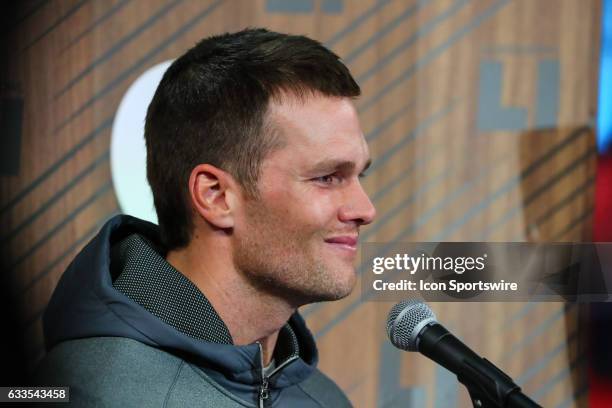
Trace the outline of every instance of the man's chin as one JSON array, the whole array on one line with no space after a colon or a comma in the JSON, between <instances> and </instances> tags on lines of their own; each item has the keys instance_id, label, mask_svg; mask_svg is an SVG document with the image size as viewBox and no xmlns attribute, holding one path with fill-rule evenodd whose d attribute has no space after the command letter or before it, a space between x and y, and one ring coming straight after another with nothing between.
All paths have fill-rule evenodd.
<instances>
[{"instance_id":1,"label":"man's chin","mask_svg":"<svg viewBox=\"0 0 612 408\"><path fill-rule=\"evenodd\" d=\"M339 300L345 298L351 294L355 285L354 278L353 280L341 283L337 281L332 284L317 288L311 288L310 290L299 293L294 293L294 299L300 299L300 306L312 303L326 302Z\"/></svg>"},{"instance_id":2,"label":"man's chin","mask_svg":"<svg viewBox=\"0 0 612 408\"><path fill-rule=\"evenodd\" d=\"M351 294L355 286L356 282L356 277L354 271L351 271L349 276L344 277L342 280L338 279L332 284L328 286L326 292L327 296L320 300L321 301L331 301L343 299Z\"/></svg>"}]
</instances>

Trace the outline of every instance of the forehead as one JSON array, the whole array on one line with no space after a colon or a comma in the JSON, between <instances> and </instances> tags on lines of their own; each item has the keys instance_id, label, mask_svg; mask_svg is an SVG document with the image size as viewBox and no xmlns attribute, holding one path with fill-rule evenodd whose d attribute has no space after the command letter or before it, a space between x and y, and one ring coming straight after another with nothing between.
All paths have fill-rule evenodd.
<instances>
[{"instance_id":1,"label":"forehead","mask_svg":"<svg viewBox=\"0 0 612 408\"><path fill-rule=\"evenodd\" d=\"M351 99L344 97L330 97L316 94L300 98L293 96L285 95L281 98L270 102L267 119L282 141L283 146L278 153L296 153L294 160L318 158L327 158L354 161L358 163L367 161L369 157L368 147L362 132L355 107Z\"/></svg>"}]
</instances>

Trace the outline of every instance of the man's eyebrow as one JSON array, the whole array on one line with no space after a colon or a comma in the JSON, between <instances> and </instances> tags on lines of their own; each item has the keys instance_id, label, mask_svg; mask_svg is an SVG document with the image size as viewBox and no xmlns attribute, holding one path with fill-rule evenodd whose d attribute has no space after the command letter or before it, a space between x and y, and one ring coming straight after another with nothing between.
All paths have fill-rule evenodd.
<instances>
[{"instance_id":1,"label":"man's eyebrow","mask_svg":"<svg viewBox=\"0 0 612 408\"><path fill-rule=\"evenodd\" d=\"M327 159L319 162L314 165L312 169L313 172L342 171L351 171L355 169L356 163L352 161L347 160ZM372 162L369 158L360 172L365 172Z\"/></svg>"}]
</instances>

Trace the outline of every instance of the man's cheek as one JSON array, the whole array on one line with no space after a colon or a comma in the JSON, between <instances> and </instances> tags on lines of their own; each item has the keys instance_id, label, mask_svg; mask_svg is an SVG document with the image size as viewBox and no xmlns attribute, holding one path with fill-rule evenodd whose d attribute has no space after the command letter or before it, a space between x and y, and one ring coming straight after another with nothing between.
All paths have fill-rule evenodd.
<instances>
[{"instance_id":1,"label":"man's cheek","mask_svg":"<svg viewBox=\"0 0 612 408\"><path fill-rule=\"evenodd\" d=\"M313 226L320 226L328 224L336 220L337 209L329 198L325 196L325 199L313 200L303 203L301 211L308 219Z\"/></svg>"}]
</instances>

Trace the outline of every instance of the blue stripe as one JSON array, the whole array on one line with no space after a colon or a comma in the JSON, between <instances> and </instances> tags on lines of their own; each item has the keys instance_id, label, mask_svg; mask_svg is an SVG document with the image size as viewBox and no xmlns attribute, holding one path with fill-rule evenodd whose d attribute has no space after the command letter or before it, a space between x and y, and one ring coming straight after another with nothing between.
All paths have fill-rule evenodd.
<instances>
[{"instance_id":1,"label":"blue stripe","mask_svg":"<svg viewBox=\"0 0 612 408\"><path fill-rule=\"evenodd\" d=\"M527 369L524 373L517 377L515 377L515 381L518 385L523 386L546 367L555 357L566 350L571 342L578 336L575 331L569 335L567 339L562 339L557 346L547 352Z\"/></svg>"},{"instance_id":2,"label":"blue stripe","mask_svg":"<svg viewBox=\"0 0 612 408\"><path fill-rule=\"evenodd\" d=\"M353 21L346 27L334 35L328 40L325 43L327 47L331 48L343 38L373 16L382 8L388 4L391 0L380 0L373 6L367 10Z\"/></svg>"},{"instance_id":3,"label":"blue stripe","mask_svg":"<svg viewBox=\"0 0 612 408\"><path fill-rule=\"evenodd\" d=\"M560 231L557 234L558 239L559 239L576 227L578 225L582 223L587 219L592 217L593 207L589 207L584 211L577 217L575 218L569 223Z\"/></svg>"},{"instance_id":4,"label":"blue stripe","mask_svg":"<svg viewBox=\"0 0 612 408\"><path fill-rule=\"evenodd\" d=\"M61 55L68 49L82 38L88 34L105 21L116 13L126 5L128 4L130 0L121 0L108 10L108 11L98 18L84 30L70 41L60 52Z\"/></svg>"},{"instance_id":5,"label":"blue stripe","mask_svg":"<svg viewBox=\"0 0 612 408\"><path fill-rule=\"evenodd\" d=\"M589 188L594 187L595 177L589 177L584 183L580 185L572 191L560 201L550 208L536 219L535 224L537 227L550 219L552 219L553 215L557 213L562 209L572 202L575 198L582 196ZM517 234L509 241L519 241L524 238L523 234Z\"/></svg>"},{"instance_id":6,"label":"blue stripe","mask_svg":"<svg viewBox=\"0 0 612 408\"><path fill-rule=\"evenodd\" d=\"M602 17L602 28L600 58L599 83L599 97L597 121L598 135L597 143L599 151L602 153L608 150L612 145L612 0L603 0Z\"/></svg>"},{"instance_id":7,"label":"blue stripe","mask_svg":"<svg viewBox=\"0 0 612 408\"><path fill-rule=\"evenodd\" d=\"M548 330L553 325L559 320L564 317L566 312L565 308L560 308L560 309L551 314L544 322L539 323L536 329L532 331L527 335L523 337L521 341L513 346L511 350L504 355L502 361L506 362L514 357L514 356L518 351L532 343L539 336ZM574 307L572 303L570 309Z\"/></svg>"},{"instance_id":8,"label":"blue stripe","mask_svg":"<svg viewBox=\"0 0 612 408\"><path fill-rule=\"evenodd\" d=\"M48 34L56 28L62 23L75 13L84 5L90 0L81 0L70 8L66 14L61 17L49 27L22 49L23 52L27 50L37 43Z\"/></svg>"},{"instance_id":9,"label":"blue stripe","mask_svg":"<svg viewBox=\"0 0 612 408\"><path fill-rule=\"evenodd\" d=\"M88 74L94 70L98 66L108 60L114 55L145 31L156 23L160 18L164 17L175 7L179 4L181 0L176 0L163 7L149 18L141 25L134 30L123 37L107 51L97 58L74 77L55 94L54 98L57 99L63 95Z\"/></svg>"},{"instance_id":10,"label":"blue stripe","mask_svg":"<svg viewBox=\"0 0 612 408\"><path fill-rule=\"evenodd\" d=\"M57 224L27 250L19 256L11 263L7 269L10 271L14 271L21 263L27 259L45 243L49 240L60 230L71 221L80 213L83 211L100 197L107 193L112 187L112 183L109 181L92 194L63 220Z\"/></svg>"},{"instance_id":11,"label":"blue stripe","mask_svg":"<svg viewBox=\"0 0 612 408\"><path fill-rule=\"evenodd\" d=\"M587 359L585 353L580 354L582 355L577 356L575 360L571 362L570 366L562 370L541 386L532 394L535 400L539 400L541 399L552 390L552 388L562 381L566 379L570 375L572 371L579 368L586 363Z\"/></svg>"},{"instance_id":12,"label":"blue stripe","mask_svg":"<svg viewBox=\"0 0 612 408\"><path fill-rule=\"evenodd\" d=\"M436 242L441 241L461 227L469 220L475 216L481 211L488 207L493 202L500 198L514 188L531 173L541 166L566 146L573 140L582 134L577 132L570 137L554 147L542 157L532 163L518 175L510 178L502 187L498 188L495 192L479 202L477 205L471 207L463 216L452 223L439 234L434 236L431 240ZM594 153L591 149L580 159L584 160ZM576 165L581 163L575 162Z\"/></svg>"},{"instance_id":13,"label":"blue stripe","mask_svg":"<svg viewBox=\"0 0 612 408\"><path fill-rule=\"evenodd\" d=\"M369 144L380 136L392 125L399 119L403 117L408 111L413 109L416 105L416 101L412 100L411 102L406 105L390 115L380 123L376 127L366 135L366 139Z\"/></svg>"},{"instance_id":14,"label":"blue stripe","mask_svg":"<svg viewBox=\"0 0 612 408\"><path fill-rule=\"evenodd\" d=\"M416 128L403 137L396 143L386 149L383 153L376 157L376 161L372 163L372 164L368 170L372 172L389 161L393 157L403 148L408 144L424 133L425 131L442 118L448 115L457 105L457 100L453 100L450 104L434 113L434 114L417 124Z\"/></svg>"},{"instance_id":15,"label":"blue stripe","mask_svg":"<svg viewBox=\"0 0 612 408\"><path fill-rule=\"evenodd\" d=\"M513 54L517 55L524 54L557 54L558 50L554 47L546 46L540 44L536 45L514 44L512 45L500 45L486 46L482 47L482 52L489 54Z\"/></svg>"},{"instance_id":16,"label":"blue stripe","mask_svg":"<svg viewBox=\"0 0 612 408\"><path fill-rule=\"evenodd\" d=\"M179 37L187 32L221 4L222 0L217 0L210 6L183 25L178 30L168 37L160 44L142 57L134 64L120 74L89 99L67 118L54 129L54 133L57 133L70 123L73 120L112 90L131 75L139 70L141 67L152 59L160 52L175 41Z\"/></svg>"},{"instance_id":17,"label":"blue stripe","mask_svg":"<svg viewBox=\"0 0 612 408\"><path fill-rule=\"evenodd\" d=\"M93 238L98 232L104 223L113 216L119 214L119 208L114 207L114 209L101 218L73 243L41 271L37 274L33 280L21 289L22 294L30 289L39 281L43 278L55 267L74 251L87 241ZM43 313L46 306L45 305L25 320L22 326L27 327L36 321Z\"/></svg>"},{"instance_id":18,"label":"blue stripe","mask_svg":"<svg viewBox=\"0 0 612 408\"><path fill-rule=\"evenodd\" d=\"M495 3L484 12L480 14L459 30L453 33L445 42L426 53L424 57L418 60L401 74L386 85L364 104L359 107L359 111L364 112L372 107L389 92L411 77L420 69L430 63L445 52L449 48L500 10L504 6L510 2L510 0L503 0Z\"/></svg>"},{"instance_id":19,"label":"blue stripe","mask_svg":"<svg viewBox=\"0 0 612 408\"><path fill-rule=\"evenodd\" d=\"M416 32L409 37L381 59L364 73L358 76L356 79L358 83L363 83L370 79L377 72L386 66L394 59L411 47L416 44L418 40L422 40L426 35L430 33L441 24L456 14L469 0L458 0L453 3L451 7L424 24L416 30Z\"/></svg>"},{"instance_id":20,"label":"blue stripe","mask_svg":"<svg viewBox=\"0 0 612 408\"><path fill-rule=\"evenodd\" d=\"M522 308L507 319L501 324L497 331L503 332L511 329L513 324L522 320L532 313L534 308L541 304L537 302L527 302ZM560 210L564 206L560 203L567 204L566 199L563 199L561 202L554 206L554 211L548 212L537 220L535 225L539 225ZM563 235L565 230L573 228L579 222L584 219L584 213L575 219L570 221L564 228L562 232L553 237L552 241L554 242L559 240ZM583 185L592 185L593 181L593 177ZM582 191L583 187L581 187L575 191ZM589 214L591 210L587 209L586 214ZM518 238L514 239L518 241Z\"/></svg>"},{"instance_id":21,"label":"blue stripe","mask_svg":"<svg viewBox=\"0 0 612 408\"><path fill-rule=\"evenodd\" d=\"M561 170L556 172L553 177L547 180L546 184L539 187L525 198L521 207L516 207L502 215L501 219L490 224L485 230L482 238L487 238L501 226L515 215L519 213L526 208L539 197L548 190L561 179L569 175L581 165L586 165L588 164L587 160L594 156L596 152L594 148L589 149L583 154L575 159ZM578 192L574 192L573 194L574 198ZM548 211L554 211L551 207Z\"/></svg>"},{"instance_id":22,"label":"blue stripe","mask_svg":"<svg viewBox=\"0 0 612 408\"><path fill-rule=\"evenodd\" d=\"M567 344L571 342L576 335L575 331L557 347L549 352L541 359L518 378L516 382L521 385L528 381L534 375L539 371L544 368L548 361L552 360L557 354L567 349ZM534 302L528 302L519 312L514 314L511 318L505 321L500 328L502 332L509 329L512 323L519 321L526 317L538 303ZM572 303L568 303L563 305L560 311L554 313L545 320L544 325L545 327L549 326L572 310L576 305ZM537 330L530 335L527 339L521 342L518 346L514 346L509 355L504 356L504 360L509 358L525 346L534 341L536 337L545 333L541 325ZM553 237L552 242L559 241L565 231L572 228L576 225L577 221L580 222L584 219L584 214L569 222L562 232ZM587 214L591 211L587 210Z\"/></svg>"},{"instance_id":23,"label":"blue stripe","mask_svg":"<svg viewBox=\"0 0 612 408\"><path fill-rule=\"evenodd\" d=\"M372 196L372 201L377 202L396 188L403 182L406 181L407 177L420 167L430 162L433 158L433 154L425 155L425 154L411 161L406 161L410 164L407 168L397 172L397 174L376 192ZM443 172L445 176L450 173L450 167ZM375 227L373 226L366 230L365 234ZM362 241L367 242L367 241L364 237ZM380 219L377 220L377 224L378 222Z\"/></svg>"},{"instance_id":24,"label":"blue stripe","mask_svg":"<svg viewBox=\"0 0 612 408\"><path fill-rule=\"evenodd\" d=\"M105 130L111 126L114 118L114 116L109 116L105 120L82 139L72 148L67 152L57 161L45 170L33 181L25 188L21 191L7 203L0 208L0 214L4 213L14 206L30 193L56 171L90 142L99 136Z\"/></svg>"},{"instance_id":25,"label":"blue stripe","mask_svg":"<svg viewBox=\"0 0 612 408\"><path fill-rule=\"evenodd\" d=\"M421 9L423 5L427 4L429 0L422 0L409 7L402 13L390 22L386 24L382 29L378 31L364 43L353 50L346 56L343 59L346 64L350 64L354 60L386 35L397 27L407 19L412 16Z\"/></svg>"},{"instance_id":26,"label":"blue stripe","mask_svg":"<svg viewBox=\"0 0 612 408\"><path fill-rule=\"evenodd\" d=\"M385 225L392 220L398 215L405 211L406 207L412 204L419 198L441 183L450 173L450 169L447 168L443 170L426 182L421 184L418 189L394 206L386 211L385 214L374 226L363 233L361 238L366 243L370 237L375 234ZM428 218L424 214L419 216L419 218ZM360 267L358 275L359 275L363 272ZM390 239L389 242L394 242L394 239ZM413 169L411 166L408 172Z\"/></svg>"},{"instance_id":27,"label":"blue stripe","mask_svg":"<svg viewBox=\"0 0 612 408\"><path fill-rule=\"evenodd\" d=\"M55 203L65 194L74 188L78 183L102 164L108 161L109 157L109 151L107 150L97 158L93 162L71 179L71 181L61 189L56 192L53 196L44 203L35 211L12 230L5 234L0 239L0 245L4 245L7 241L12 239L24 229L28 226L45 211L51 207Z\"/></svg>"},{"instance_id":28,"label":"blue stripe","mask_svg":"<svg viewBox=\"0 0 612 408\"><path fill-rule=\"evenodd\" d=\"M413 233L421 227L426 224L438 213L447 206L453 203L460 197L479 183L486 180L492 169L501 165L509 160L509 156L505 155L498 160L491 162L479 169L478 176L460 185L433 206L423 213L418 216L418 219L409 226L387 241L390 242L397 242L401 241L408 235ZM439 184L443 181L448 174L453 170L453 166L450 166L427 183L422 185L417 192L389 210L385 216L377 222L362 235L365 242L371 235L379 230L397 214L401 212L405 206L411 203L422 190L426 191Z\"/></svg>"},{"instance_id":29,"label":"blue stripe","mask_svg":"<svg viewBox=\"0 0 612 408\"><path fill-rule=\"evenodd\" d=\"M521 309L521 310L515 313L504 321L501 325L497 331L502 331L509 330L513 324L520 321L530 314L536 306L537 306L541 303L530 301L525 304Z\"/></svg>"}]
</instances>

